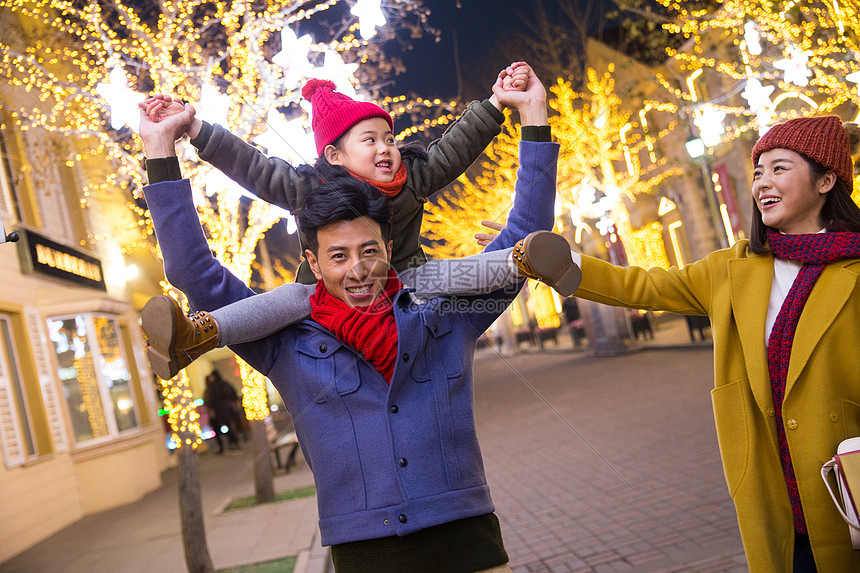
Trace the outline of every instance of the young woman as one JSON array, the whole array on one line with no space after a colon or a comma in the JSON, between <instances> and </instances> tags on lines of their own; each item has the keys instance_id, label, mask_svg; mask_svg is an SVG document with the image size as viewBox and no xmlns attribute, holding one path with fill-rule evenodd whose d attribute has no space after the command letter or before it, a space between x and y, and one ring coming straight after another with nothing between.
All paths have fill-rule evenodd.
<instances>
[{"instance_id":1,"label":"young woman","mask_svg":"<svg viewBox=\"0 0 860 573\"><path fill-rule=\"evenodd\" d=\"M751 237L681 269L618 267L591 257L581 256L582 283L575 296L611 305L710 316L714 340L715 382L712 399L722 460L730 494L734 501L750 571L760 573L814 571L823 573L860 571L860 553L853 552L847 526L837 513L820 477L820 465L833 456L840 441L860 434L860 213L850 197L854 183L851 149L858 146L858 127L831 116L799 118L772 127L755 145L752 156L755 169Z\"/></svg>"}]
</instances>

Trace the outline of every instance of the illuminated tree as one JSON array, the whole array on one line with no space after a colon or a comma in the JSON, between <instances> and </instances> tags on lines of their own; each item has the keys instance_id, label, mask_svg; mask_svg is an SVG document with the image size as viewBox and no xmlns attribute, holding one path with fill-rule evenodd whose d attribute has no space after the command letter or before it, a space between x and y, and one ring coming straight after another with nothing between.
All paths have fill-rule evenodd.
<instances>
[{"instance_id":1,"label":"illuminated tree","mask_svg":"<svg viewBox=\"0 0 860 573\"><path fill-rule=\"evenodd\" d=\"M648 125L644 111L655 110L672 111L674 106L645 100L637 111L617 93L613 76L614 65L610 64L603 75L589 67L586 81L583 92L575 92L570 82L559 79L550 89L553 96L548 105L558 113L550 118L554 136L562 148L559 163L559 204L574 225L574 241L579 242L583 232L608 236L613 243L620 234L628 263L643 266L669 266L663 245L661 224L640 214L648 209L642 204L654 203L656 189L669 177L682 174L678 167L669 167L667 159L655 154L655 142L677 127L674 121L661 129ZM642 156L647 158L643 165Z\"/></svg>"},{"instance_id":2,"label":"illuminated tree","mask_svg":"<svg viewBox=\"0 0 860 573\"><path fill-rule=\"evenodd\" d=\"M860 0L802 0L775 4L771 2L731 0L716 3L658 0L671 18L663 27L690 39L683 49L667 51L681 66L688 78L702 74L701 85L707 91L705 101L692 99L690 107L704 129L711 128L709 147L728 142L748 133L753 140L774 123L806 114L837 114L845 120L856 121L860 110L858 87L860 80L860 36L855 23L860 19ZM860 193L855 193L855 201L860 200Z\"/></svg>"},{"instance_id":3,"label":"illuminated tree","mask_svg":"<svg viewBox=\"0 0 860 573\"><path fill-rule=\"evenodd\" d=\"M586 91L575 92L570 82L560 79L549 87L549 107L557 113L550 115L554 138L561 146L558 167L558 205L562 213L570 216L575 226L574 237L578 243L582 232L608 235L620 232L630 263L651 266L668 266L658 222L647 221L647 226L631 227L628 209L637 209L637 201L653 196L655 189L668 177L680 174L680 169L668 167L666 158L656 158L654 142L677 125L673 123L656 133L642 128L643 119L632 110L625 110L617 93L611 67L602 76L592 69L588 69ZM518 161L518 126L506 127L486 151L478 174L460 176L451 191L427 206L425 234L433 243L429 250L434 257L453 257L474 254L478 248L472 237L481 219L500 220L511 206ZM645 102L647 109L677 109L655 102ZM643 166L639 159L641 153L650 158L648 164Z\"/></svg>"},{"instance_id":4,"label":"illuminated tree","mask_svg":"<svg viewBox=\"0 0 860 573\"><path fill-rule=\"evenodd\" d=\"M307 114L300 106L300 89L306 77L332 78L341 92L352 93L363 83L373 96L385 79L404 70L399 61L383 56L384 43L431 32L421 0L388 0L383 11L379 0L352 3L335 0L273 0L268 2L201 0L166 0L162 2L74 0L0 0L0 10L21 22L23 34L9 34L0 39L0 77L14 90L37 94L38 102L4 110L17 129L40 129L86 142L85 150L58 159L76 167L86 184L80 202L85 209L120 196L133 216L121 226L89 236L91 244L109 238L122 246L124 253L158 253L141 191L145 181L142 149L135 133L139 117L136 105L150 92L169 93L195 103L201 118L227 126L233 133L264 148L269 153L296 163L312 162L314 155ZM215 254L234 273L248 282L257 242L273 223L289 214L251 198L233 183L197 160L195 150L184 140L177 145L184 174L191 179L200 216ZM189 454L201 441L188 378L182 373L163 388L176 445L191 488L196 478L196 458ZM397 96L378 100L394 114L419 120L419 125L401 134L401 138L452 120L456 105ZM245 368L243 407L256 429L268 412L264 379ZM204 545L185 549L190 570L212 570L202 531L202 514L197 510L197 530L188 534ZM316 36L296 32L306 24ZM180 498L194 505L194 492ZM164 291L177 295L166 282Z\"/></svg>"},{"instance_id":5,"label":"illuminated tree","mask_svg":"<svg viewBox=\"0 0 860 573\"><path fill-rule=\"evenodd\" d=\"M604 75L588 69L585 91L576 93L570 82L559 78L549 89L550 122L554 138L561 146L558 164L557 208L560 216L555 229L563 232L565 224L574 223L568 234L570 241L582 242L584 232L592 235L601 246L604 241L623 243L626 259L617 261L646 266L669 266L663 243L662 226L656 217L649 219L642 204L655 204L655 191L667 178L682 173L679 168L670 167L666 159L656 157L655 141L678 126L674 121L661 130L648 126L644 111L677 109L657 102L646 102L638 109L625 109L622 98L617 95L611 67ZM481 231L480 220L502 222L512 203L518 163L519 126L506 122L502 132L488 148L480 165L460 177L450 191L426 206L424 235L432 242L428 250L433 257L459 257L474 254L479 249L472 235ZM558 327L561 302L551 289L530 280L527 306L531 307L539 327ZM515 304L511 308L511 319L516 326L525 323L522 308ZM639 155L649 158L644 166ZM612 250L601 254L612 256Z\"/></svg>"}]
</instances>

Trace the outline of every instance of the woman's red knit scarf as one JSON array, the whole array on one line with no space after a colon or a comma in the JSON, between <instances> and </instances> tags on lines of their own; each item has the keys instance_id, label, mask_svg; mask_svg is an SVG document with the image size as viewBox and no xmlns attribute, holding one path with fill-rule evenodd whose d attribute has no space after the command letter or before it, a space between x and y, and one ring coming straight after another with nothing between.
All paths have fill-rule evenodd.
<instances>
[{"instance_id":1,"label":"woman's red knit scarf","mask_svg":"<svg viewBox=\"0 0 860 573\"><path fill-rule=\"evenodd\" d=\"M401 163L400 167L396 173L393 180L387 183L375 181L365 178L350 171L348 172L355 178L365 181L369 183L381 191L386 197L393 197L399 194L402 190L407 178L407 171L405 163Z\"/></svg>"},{"instance_id":2,"label":"woman's red knit scarf","mask_svg":"<svg viewBox=\"0 0 860 573\"><path fill-rule=\"evenodd\" d=\"M390 385L396 360L398 336L393 311L393 299L395 294L402 289L403 285L394 271L389 270L387 283L381 296L374 304L366 307L351 307L343 301L331 295L326 289L322 280L318 281L316 291L310 298L312 308L311 317L335 336L361 353L382 375Z\"/></svg>"},{"instance_id":3,"label":"woman's red knit scarf","mask_svg":"<svg viewBox=\"0 0 860 573\"><path fill-rule=\"evenodd\" d=\"M860 258L860 233L848 232L831 232L811 234L788 235L768 230L768 243L776 258L797 261L803 264L778 314L768 341L767 353L782 466L793 510L796 531L807 534L805 521L798 492L796 479L788 448L782 417L782 406L793 339L802 310L816 282L827 264L848 258Z\"/></svg>"}]
</instances>

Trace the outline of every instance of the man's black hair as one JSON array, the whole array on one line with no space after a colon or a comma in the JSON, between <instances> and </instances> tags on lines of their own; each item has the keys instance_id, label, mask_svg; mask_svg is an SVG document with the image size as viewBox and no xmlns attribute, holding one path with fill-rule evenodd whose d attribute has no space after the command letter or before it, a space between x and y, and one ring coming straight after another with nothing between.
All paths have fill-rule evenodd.
<instances>
[{"instance_id":1,"label":"man's black hair","mask_svg":"<svg viewBox=\"0 0 860 573\"><path fill-rule=\"evenodd\" d=\"M328 180L309 194L298 216L298 226L305 236L308 249L316 255L318 248L317 230L321 227L339 221L349 221L366 216L378 223L382 231L382 238L385 244L389 242L393 214L390 202L380 191L369 183L349 175L345 175Z\"/></svg>"}]
</instances>

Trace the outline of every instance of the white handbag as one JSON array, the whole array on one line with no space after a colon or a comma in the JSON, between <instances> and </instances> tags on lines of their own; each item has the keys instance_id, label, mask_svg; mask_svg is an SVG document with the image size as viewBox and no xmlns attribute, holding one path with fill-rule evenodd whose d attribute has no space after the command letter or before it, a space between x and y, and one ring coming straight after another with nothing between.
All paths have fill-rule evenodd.
<instances>
[{"instance_id":1,"label":"white handbag","mask_svg":"<svg viewBox=\"0 0 860 573\"><path fill-rule=\"evenodd\" d=\"M836 456L822 466L821 474L827 488L840 514L848 525L854 550L860 550L860 519L858 519L857 505L855 499L860 503L860 436L842 441L839 445ZM828 477L831 472L835 473L838 492L838 498Z\"/></svg>"}]
</instances>

